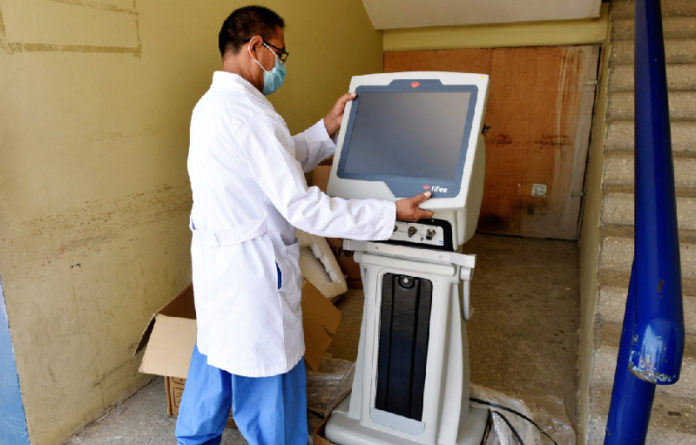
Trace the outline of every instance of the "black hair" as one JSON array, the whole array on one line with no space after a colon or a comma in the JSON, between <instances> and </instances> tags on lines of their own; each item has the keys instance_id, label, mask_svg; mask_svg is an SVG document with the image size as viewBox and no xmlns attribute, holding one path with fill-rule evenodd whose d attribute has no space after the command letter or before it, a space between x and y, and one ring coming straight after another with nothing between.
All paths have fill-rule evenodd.
<instances>
[{"instance_id":1,"label":"black hair","mask_svg":"<svg viewBox=\"0 0 696 445\"><path fill-rule=\"evenodd\" d=\"M235 10L227 17L222 26L219 35L219 49L222 57L228 49L237 54L242 45L249 41L254 35L259 35L265 40L270 39L275 32L277 27L284 28L285 24L283 18L273 11L267 8L260 6L247 6Z\"/></svg>"}]
</instances>

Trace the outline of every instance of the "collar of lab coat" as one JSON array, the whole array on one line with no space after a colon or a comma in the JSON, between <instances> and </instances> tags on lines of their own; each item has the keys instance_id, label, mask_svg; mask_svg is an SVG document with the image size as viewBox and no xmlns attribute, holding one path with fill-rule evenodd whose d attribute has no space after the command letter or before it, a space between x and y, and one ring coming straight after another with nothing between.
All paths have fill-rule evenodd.
<instances>
[{"instance_id":1,"label":"collar of lab coat","mask_svg":"<svg viewBox=\"0 0 696 445\"><path fill-rule=\"evenodd\" d=\"M266 104L271 105L270 101L252 84L244 78L238 74L225 71L215 71L213 75L212 86L214 86L239 90L241 88L254 96Z\"/></svg>"}]
</instances>

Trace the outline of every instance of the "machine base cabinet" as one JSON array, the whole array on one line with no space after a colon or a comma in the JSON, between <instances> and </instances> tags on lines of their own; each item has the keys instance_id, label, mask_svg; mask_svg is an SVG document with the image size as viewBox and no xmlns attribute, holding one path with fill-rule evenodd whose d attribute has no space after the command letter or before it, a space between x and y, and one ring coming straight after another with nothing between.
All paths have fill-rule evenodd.
<instances>
[{"instance_id":1,"label":"machine base cabinet","mask_svg":"<svg viewBox=\"0 0 696 445\"><path fill-rule=\"evenodd\" d=\"M339 445L479 445L484 434L488 410L472 406L469 401L469 372L466 318L468 312L469 282L476 259L472 256L449 252L432 253L423 249L353 242L356 261L360 264L365 300L358 355L352 393L332 414L324 429L326 438Z\"/></svg>"},{"instance_id":2,"label":"machine base cabinet","mask_svg":"<svg viewBox=\"0 0 696 445\"><path fill-rule=\"evenodd\" d=\"M325 434L335 444L346 445L421 445L427 442L406 439L400 434L392 434L385 430L379 430L364 426L358 421L351 418L347 415L350 398L349 396L334 412L326 427ZM471 406L465 422L461 426L462 430L454 445L480 445L484 432L488 413L488 409ZM431 442L436 445L441 442Z\"/></svg>"}]
</instances>

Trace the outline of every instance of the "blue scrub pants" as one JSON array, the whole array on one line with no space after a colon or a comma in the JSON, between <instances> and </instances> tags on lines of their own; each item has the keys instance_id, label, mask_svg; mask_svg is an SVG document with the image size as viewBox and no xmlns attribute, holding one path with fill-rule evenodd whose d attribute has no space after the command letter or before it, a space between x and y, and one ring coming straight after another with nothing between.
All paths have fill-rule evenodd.
<instances>
[{"instance_id":1,"label":"blue scrub pants","mask_svg":"<svg viewBox=\"0 0 696 445\"><path fill-rule=\"evenodd\" d=\"M231 408L235 422L244 438L252 445L306 445L308 440L306 408L306 372L303 358L292 370L284 374L268 377L248 377L238 376L208 365L206 357L195 346L184 391L181 401L175 434L178 440L177 445L218 445Z\"/></svg>"},{"instance_id":2,"label":"blue scrub pants","mask_svg":"<svg viewBox=\"0 0 696 445\"><path fill-rule=\"evenodd\" d=\"M267 377L246 377L235 375L221 369L208 365L207 359L195 346L192 356L186 383L179 410L175 433L179 445L220 445L222 433L231 408L236 424L244 438L252 445L306 445L308 441L307 410L306 403L306 374L304 358L296 366L285 374ZM280 269L278 271L278 287L281 285Z\"/></svg>"}]
</instances>

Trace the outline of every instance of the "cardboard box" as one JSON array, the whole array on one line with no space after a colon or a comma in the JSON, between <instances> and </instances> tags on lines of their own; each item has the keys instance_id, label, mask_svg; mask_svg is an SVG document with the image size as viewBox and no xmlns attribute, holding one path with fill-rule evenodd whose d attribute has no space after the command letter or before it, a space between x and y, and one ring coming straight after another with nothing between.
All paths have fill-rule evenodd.
<instances>
[{"instance_id":1,"label":"cardboard box","mask_svg":"<svg viewBox=\"0 0 696 445\"><path fill-rule=\"evenodd\" d=\"M336 333L341 319L341 312L309 282L305 282L302 289L302 300L303 324L305 347L305 361L310 368L314 370L318 370L321 364L322 358Z\"/></svg>"},{"instance_id":2,"label":"cardboard box","mask_svg":"<svg viewBox=\"0 0 696 445\"><path fill-rule=\"evenodd\" d=\"M164 376L168 411L169 415L177 415L187 375L190 360L196 340L196 319L192 286L189 286L185 291L157 311L148 324L134 353L145 349L139 370L142 373ZM315 370L319 367L323 356L337 330L342 314L310 283L306 281L302 290L303 297L302 302L306 352L305 359L308 366ZM227 425L234 425L231 416Z\"/></svg>"},{"instance_id":3,"label":"cardboard box","mask_svg":"<svg viewBox=\"0 0 696 445\"><path fill-rule=\"evenodd\" d=\"M313 169L311 175L311 179L312 185L319 187L322 191L326 192L330 174L331 167L330 163L329 165L320 164Z\"/></svg>"}]
</instances>

